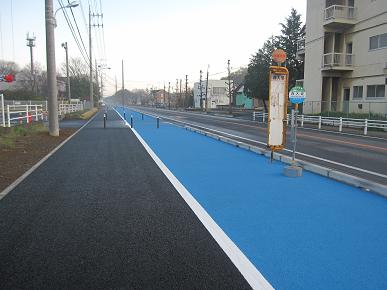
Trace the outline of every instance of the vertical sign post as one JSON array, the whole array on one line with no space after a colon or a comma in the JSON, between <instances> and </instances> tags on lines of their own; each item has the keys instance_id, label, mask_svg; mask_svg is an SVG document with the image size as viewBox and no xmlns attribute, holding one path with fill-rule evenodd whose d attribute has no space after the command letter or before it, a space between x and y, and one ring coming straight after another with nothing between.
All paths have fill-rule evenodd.
<instances>
[{"instance_id":1,"label":"vertical sign post","mask_svg":"<svg viewBox=\"0 0 387 290\"><path fill-rule=\"evenodd\" d=\"M286 53L281 49L273 51L273 60L278 63L278 66L270 66L269 87L269 108L268 121L267 142L267 146L272 150L272 158L274 151L282 150L285 146L286 140L286 124L287 114L288 92L288 76L289 74L287 68L280 66L286 59Z\"/></svg>"}]
</instances>

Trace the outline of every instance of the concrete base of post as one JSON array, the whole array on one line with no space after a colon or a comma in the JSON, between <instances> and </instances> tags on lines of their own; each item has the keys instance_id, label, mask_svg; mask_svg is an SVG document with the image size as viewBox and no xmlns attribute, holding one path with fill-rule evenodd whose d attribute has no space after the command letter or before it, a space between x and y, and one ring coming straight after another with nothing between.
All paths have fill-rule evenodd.
<instances>
[{"instance_id":1,"label":"concrete base of post","mask_svg":"<svg viewBox=\"0 0 387 290\"><path fill-rule=\"evenodd\" d=\"M302 175L302 167L295 165L289 165L291 166L286 166L284 169L284 175L288 177L292 177L294 178L303 176Z\"/></svg>"}]
</instances>

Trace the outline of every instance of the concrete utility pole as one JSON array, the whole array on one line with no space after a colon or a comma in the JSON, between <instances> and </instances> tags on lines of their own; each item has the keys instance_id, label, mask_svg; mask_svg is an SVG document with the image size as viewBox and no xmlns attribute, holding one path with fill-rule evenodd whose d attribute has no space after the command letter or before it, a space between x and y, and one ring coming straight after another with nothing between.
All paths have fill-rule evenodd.
<instances>
[{"instance_id":1,"label":"concrete utility pole","mask_svg":"<svg viewBox=\"0 0 387 290\"><path fill-rule=\"evenodd\" d=\"M71 99L71 89L70 84L69 67L68 49L68 44L69 43L66 42L62 43L62 47L65 49L66 57L66 69L67 87L67 95L69 102Z\"/></svg>"},{"instance_id":2,"label":"concrete utility pole","mask_svg":"<svg viewBox=\"0 0 387 290\"><path fill-rule=\"evenodd\" d=\"M33 47L35 47L36 36L35 38L34 34L31 38L28 32L27 36L26 41L27 39L27 45L30 49L30 54L31 66L31 74L33 78L33 89L34 95L37 95L36 78L36 77L34 69L33 52Z\"/></svg>"},{"instance_id":3,"label":"concrete utility pole","mask_svg":"<svg viewBox=\"0 0 387 290\"><path fill-rule=\"evenodd\" d=\"M203 110L203 102L202 104L203 99L203 95L202 80L202 73L203 73L201 69L200 71L200 80L199 84L200 96L200 109Z\"/></svg>"},{"instance_id":4,"label":"concrete utility pole","mask_svg":"<svg viewBox=\"0 0 387 290\"><path fill-rule=\"evenodd\" d=\"M229 96L229 114L232 114L232 97L231 80L231 71L230 60L228 60L228 80Z\"/></svg>"},{"instance_id":5,"label":"concrete utility pole","mask_svg":"<svg viewBox=\"0 0 387 290\"><path fill-rule=\"evenodd\" d=\"M58 108L57 93L56 65L55 58L55 35L54 31L55 27L55 20L53 12L53 0L45 0L45 11L46 33L46 46L47 68L48 99L49 134L52 136L59 136Z\"/></svg>"},{"instance_id":6,"label":"concrete utility pole","mask_svg":"<svg viewBox=\"0 0 387 290\"><path fill-rule=\"evenodd\" d=\"M207 72L206 81L206 85L205 100L205 111L208 112L208 90L209 74L209 66L208 64Z\"/></svg>"},{"instance_id":7,"label":"concrete utility pole","mask_svg":"<svg viewBox=\"0 0 387 290\"><path fill-rule=\"evenodd\" d=\"M89 4L89 61L90 71L89 80L90 84L89 89L90 98L91 108L94 108L94 98L93 93L94 95L93 88L93 71L92 52L92 35L91 30L92 26L91 21L92 16L90 6Z\"/></svg>"},{"instance_id":8,"label":"concrete utility pole","mask_svg":"<svg viewBox=\"0 0 387 290\"><path fill-rule=\"evenodd\" d=\"M164 108L166 104L165 92L166 94L166 89L165 82L164 82L163 97L163 104Z\"/></svg>"},{"instance_id":9,"label":"concrete utility pole","mask_svg":"<svg viewBox=\"0 0 387 290\"><path fill-rule=\"evenodd\" d=\"M188 102L188 75L186 75L185 82L185 97L184 106L186 106Z\"/></svg>"},{"instance_id":10,"label":"concrete utility pole","mask_svg":"<svg viewBox=\"0 0 387 290\"><path fill-rule=\"evenodd\" d=\"M115 74L115 94L117 94L117 77Z\"/></svg>"},{"instance_id":11,"label":"concrete utility pole","mask_svg":"<svg viewBox=\"0 0 387 290\"><path fill-rule=\"evenodd\" d=\"M168 84L168 107L170 110L170 81Z\"/></svg>"},{"instance_id":12,"label":"concrete utility pole","mask_svg":"<svg viewBox=\"0 0 387 290\"><path fill-rule=\"evenodd\" d=\"M99 85L99 81L98 68L97 61L95 58L95 77L97 90L97 94L100 100L101 94L101 93Z\"/></svg>"},{"instance_id":13,"label":"concrete utility pole","mask_svg":"<svg viewBox=\"0 0 387 290\"><path fill-rule=\"evenodd\" d=\"M125 88L124 75L124 60L122 60L122 104L124 107L124 92Z\"/></svg>"},{"instance_id":14,"label":"concrete utility pole","mask_svg":"<svg viewBox=\"0 0 387 290\"><path fill-rule=\"evenodd\" d=\"M176 108L178 104L179 88L179 79L176 79L176 84L175 99L175 106Z\"/></svg>"},{"instance_id":15,"label":"concrete utility pole","mask_svg":"<svg viewBox=\"0 0 387 290\"><path fill-rule=\"evenodd\" d=\"M180 79L180 85L179 100L179 104L181 105L183 100L182 95L182 79Z\"/></svg>"}]
</instances>

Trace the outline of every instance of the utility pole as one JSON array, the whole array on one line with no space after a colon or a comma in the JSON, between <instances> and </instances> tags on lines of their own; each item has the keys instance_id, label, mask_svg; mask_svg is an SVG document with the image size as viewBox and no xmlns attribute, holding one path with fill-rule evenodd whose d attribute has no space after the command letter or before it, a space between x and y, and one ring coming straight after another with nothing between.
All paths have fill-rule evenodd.
<instances>
[{"instance_id":1,"label":"utility pole","mask_svg":"<svg viewBox=\"0 0 387 290\"><path fill-rule=\"evenodd\" d=\"M229 113L231 116L232 112L232 97L231 80L231 73L230 60L228 60L228 81L229 97Z\"/></svg>"},{"instance_id":2,"label":"utility pole","mask_svg":"<svg viewBox=\"0 0 387 290\"><path fill-rule=\"evenodd\" d=\"M168 84L168 107L170 110L170 81Z\"/></svg>"},{"instance_id":3,"label":"utility pole","mask_svg":"<svg viewBox=\"0 0 387 290\"><path fill-rule=\"evenodd\" d=\"M165 92L166 94L166 89L165 82L164 82L163 97L163 107L165 107L166 103Z\"/></svg>"},{"instance_id":4,"label":"utility pole","mask_svg":"<svg viewBox=\"0 0 387 290\"><path fill-rule=\"evenodd\" d=\"M90 4L89 7L89 64L90 74L89 79L90 85L89 89L90 99L90 104L91 108L94 108L94 98L93 93L94 95L93 88L93 71L92 52L92 35L91 30L92 26L91 21L92 16L91 13Z\"/></svg>"},{"instance_id":5,"label":"utility pole","mask_svg":"<svg viewBox=\"0 0 387 290\"><path fill-rule=\"evenodd\" d=\"M115 74L115 94L117 94L117 77Z\"/></svg>"},{"instance_id":6,"label":"utility pole","mask_svg":"<svg viewBox=\"0 0 387 290\"><path fill-rule=\"evenodd\" d=\"M202 73L203 73L201 69L200 72L200 80L199 84L200 96L200 109L203 110L203 106L202 102L203 96L202 79Z\"/></svg>"},{"instance_id":7,"label":"utility pole","mask_svg":"<svg viewBox=\"0 0 387 290\"><path fill-rule=\"evenodd\" d=\"M175 101L175 106L176 108L178 104L179 90L179 79L176 79L176 84L175 99L174 97Z\"/></svg>"},{"instance_id":8,"label":"utility pole","mask_svg":"<svg viewBox=\"0 0 387 290\"><path fill-rule=\"evenodd\" d=\"M182 79L180 79L180 85L179 100L179 104L181 105L183 100L182 95Z\"/></svg>"},{"instance_id":9,"label":"utility pole","mask_svg":"<svg viewBox=\"0 0 387 290\"><path fill-rule=\"evenodd\" d=\"M35 47L36 36L35 38L34 34L31 38L28 32L27 36L26 41L27 39L27 45L30 49L30 53L31 67L31 73L33 80L33 89L34 95L37 95L36 78L35 72L34 69L33 52L33 47Z\"/></svg>"},{"instance_id":10,"label":"utility pole","mask_svg":"<svg viewBox=\"0 0 387 290\"><path fill-rule=\"evenodd\" d=\"M69 43L66 42L62 43L62 47L65 49L66 57L66 69L67 87L67 97L70 102L71 100L71 91L70 84L69 67L68 50L68 44Z\"/></svg>"},{"instance_id":11,"label":"utility pole","mask_svg":"<svg viewBox=\"0 0 387 290\"><path fill-rule=\"evenodd\" d=\"M205 111L208 112L208 90L209 74L209 66L208 64L207 72L206 81L206 85L205 100Z\"/></svg>"},{"instance_id":12,"label":"utility pole","mask_svg":"<svg viewBox=\"0 0 387 290\"><path fill-rule=\"evenodd\" d=\"M124 92L125 88L124 75L124 60L122 60L122 104L124 107Z\"/></svg>"},{"instance_id":13,"label":"utility pole","mask_svg":"<svg viewBox=\"0 0 387 290\"><path fill-rule=\"evenodd\" d=\"M96 86L98 91L97 95L100 96L99 86L99 82L98 69L97 61L95 58L95 74Z\"/></svg>"},{"instance_id":14,"label":"utility pole","mask_svg":"<svg viewBox=\"0 0 387 290\"><path fill-rule=\"evenodd\" d=\"M91 108L94 108L94 98L93 93L94 95L93 88L93 71L92 52L92 35L91 31L92 27L103 27L103 23L102 25L98 23L99 24L92 24L91 21L92 17L103 17L103 14L97 14L93 13L92 15L90 6L89 4L89 53L90 61L89 59L90 71L90 75L89 79L90 83L90 96Z\"/></svg>"},{"instance_id":15,"label":"utility pole","mask_svg":"<svg viewBox=\"0 0 387 290\"><path fill-rule=\"evenodd\" d=\"M186 106L188 101L188 75L186 75L185 82L185 97L184 106Z\"/></svg>"},{"instance_id":16,"label":"utility pole","mask_svg":"<svg viewBox=\"0 0 387 290\"><path fill-rule=\"evenodd\" d=\"M45 11L46 33L46 47L47 69L48 100L49 124L49 134L52 136L59 136L58 108L57 93L56 65L55 58L55 19L53 13L53 0L45 0Z\"/></svg>"}]
</instances>

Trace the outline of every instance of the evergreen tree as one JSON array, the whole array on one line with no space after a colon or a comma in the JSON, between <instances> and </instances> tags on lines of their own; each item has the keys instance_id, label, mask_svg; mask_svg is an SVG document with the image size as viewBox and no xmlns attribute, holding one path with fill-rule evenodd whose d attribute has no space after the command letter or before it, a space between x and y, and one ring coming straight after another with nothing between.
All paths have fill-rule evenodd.
<instances>
[{"instance_id":1,"label":"evergreen tree","mask_svg":"<svg viewBox=\"0 0 387 290\"><path fill-rule=\"evenodd\" d=\"M297 44L298 40L302 38L305 34L305 27L301 21L301 15L292 7L291 14L285 19L285 23L280 23L281 27L282 27L281 32L282 34L278 37L279 41L279 46L287 52L287 58L286 65L289 71L289 88L293 87L298 79L304 79L304 63L302 59L297 59Z\"/></svg>"}]
</instances>

